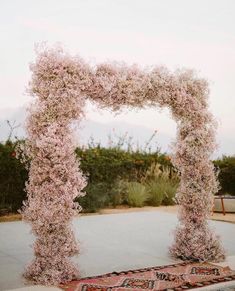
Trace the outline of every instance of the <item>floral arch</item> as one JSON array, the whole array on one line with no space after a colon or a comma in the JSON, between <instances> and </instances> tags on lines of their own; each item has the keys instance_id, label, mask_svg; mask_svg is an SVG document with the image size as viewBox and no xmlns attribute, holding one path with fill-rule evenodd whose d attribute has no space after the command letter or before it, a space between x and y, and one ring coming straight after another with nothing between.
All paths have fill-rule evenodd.
<instances>
[{"instance_id":1,"label":"floral arch","mask_svg":"<svg viewBox=\"0 0 235 291\"><path fill-rule=\"evenodd\" d=\"M26 152L31 160L29 171L29 180L26 186L28 199L23 208L23 219L31 223L33 234L37 237L34 246L34 260L27 268L23 276L27 278L41 284L54 284L71 280L78 275L78 271L69 258L80 251L71 227L71 221L79 208L78 204L73 202L75 197L84 195L82 191L86 184L86 180L80 170L74 151L74 147L70 125L73 120L81 120L85 103L88 98L103 108L110 108L114 111L118 111L124 106L141 108L150 106L169 107L173 118L177 124L177 140L175 146L175 152L172 158L173 163L179 171L181 180L177 195L180 206L179 219L179 224L176 230L174 243L170 248L170 255L184 260L217 261L224 258L224 251L218 238L209 227L207 220L213 205L213 195L218 189L217 179L213 165L210 161L210 156L215 147L215 125L212 116L208 110L208 85L205 80L197 78L193 72L188 70L172 73L163 67L156 67L150 70L142 70L135 66L130 66L107 63L91 67L80 58L71 56L65 53L61 49L53 48L38 52L36 62L31 65L32 77L29 87L30 94L34 96L35 100L30 109L27 124L28 138L26 142Z\"/></svg>"}]
</instances>

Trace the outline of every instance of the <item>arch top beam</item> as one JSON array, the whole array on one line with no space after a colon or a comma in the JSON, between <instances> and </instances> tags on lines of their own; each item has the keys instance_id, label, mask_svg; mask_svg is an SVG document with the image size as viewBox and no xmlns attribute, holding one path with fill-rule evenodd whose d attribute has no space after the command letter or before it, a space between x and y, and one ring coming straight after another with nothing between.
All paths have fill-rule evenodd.
<instances>
[{"instance_id":1,"label":"arch top beam","mask_svg":"<svg viewBox=\"0 0 235 291\"><path fill-rule=\"evenodd\" d=\"M77 270L68 258L76 253L78 249L74 236L70 228L70 222L78 205L74 204L73 199L77 196L83 195L82 190L86 184L73 151L74 150L69 123L75 119L80 120L83 115L83 108L86 100L90 100L102 107L117 111L124 107L131 107L144 108L149 106L168 107L172 114L173 119L177 122L177 136L172 160L174 165L178 170L181 178L180 185L176 195L180 205L179 224L175 232L175 239L173 244L170 248L170 255L186 260L211 261L217 261L224 258L224 251L218 238L209 227L207 222L213 203L213 195L218 189L217 177L210 159L215 147L215 123L213 117L208 109L208 101L209 91L207 81L197 77L193 71L187 70L171 72L164 67L156 67L144 70L134 66L128 66L124 64L106 63L95 66L91 66L78 57L73 57L65 53L60 49L44 49L38 53L35 63L31 65L32 77L29 87L29 93L35 97L35 101L32 105L29 113L27 125L28 138L26 144L27 152L31 159L27 189L28 199L23 210L23 218L32 224L33 232L37 239L35 243L35 259L26 271L25 276L40 283L57 283L72 279L77 274Z\"/></svg>"},{"instance_id":2,"label":"arch top beam","mask_svg":"<svg viewBox=\"0 0 235 291\"><path fill-rule=\"evenodd\" d=\"M169 106L184 108L188 110L195 110L197 106L202 107L207 107L208 87L207 81L201 78L198 78L193 70L178 70L172 73L164 66L142 69L135 65L129 66L123 63L116 63L114 62L99 64L95 66L91 66L78 56L71 56L65 53L60 49L53 48L41 51L37 57L36 63L32 64L33 78L31 84L31 93L35 94L42 100L53 96L58 90L66 95L69 89L78 95L79 100L83 96L92 100L104 107L108 107L117 110L122 106L126 106L141 107L150 105ZM69 88L65 85L69 84Z\"/></svg>"}]
</instances>

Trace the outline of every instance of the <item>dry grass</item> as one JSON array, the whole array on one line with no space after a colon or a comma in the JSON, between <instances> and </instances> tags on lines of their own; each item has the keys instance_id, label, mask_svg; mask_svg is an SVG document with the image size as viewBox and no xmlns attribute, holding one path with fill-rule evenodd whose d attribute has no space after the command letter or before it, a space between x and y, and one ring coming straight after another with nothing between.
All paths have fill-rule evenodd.
<instances>
[{"instance_id":1,"label":"dry grass","mask_svg":"<svg viewBox=\"0 0 235 291\"><path fill-rule=\"evenodd\" d=\"M124 213L135 212L152 211L164 211L168 212L173 213L177 212L177 208L176 210L174 206L164 206L152 207L154 206L137 207L131 208L127 206L123 206L114 208L108 208L102 209L98 212L101 214L113 214Z\"/></svg>"},{"instance_id":2,"label":"dry grass","mask_svg":"<svg viewBox=\"0 0 235 291\"><path fill-rule=\"evenodd\" d=\"M0 216L0 222L7 222L16 221L20 221L22 219L21 214L8 214L10 215Z\"/></svg>"}]
</instances>

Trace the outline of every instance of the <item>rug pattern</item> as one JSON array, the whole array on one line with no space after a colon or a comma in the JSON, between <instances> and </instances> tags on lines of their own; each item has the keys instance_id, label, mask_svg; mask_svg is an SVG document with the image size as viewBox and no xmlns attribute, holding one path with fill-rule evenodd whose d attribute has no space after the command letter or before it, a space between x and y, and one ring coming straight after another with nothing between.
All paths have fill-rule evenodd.
<instances>
[{"instance_id":1,"label":"rug pattern","mask_svg":"<svg viewBox=\"0 0 235 291\"><path fill-rule=\"evenodd\" d=\"M207 263L193 263L185 262L178 264L146 268L121 272L114 272L99 276L83 278L77 281L73 281L65 285L59 286L66 291L137 291L143 290L148 291L160 290L169 291L179 291L192 289L212 285L218 283L235 281L235 271L233 271L228 267L222 267Z\"/></svg>"}]
</instances>

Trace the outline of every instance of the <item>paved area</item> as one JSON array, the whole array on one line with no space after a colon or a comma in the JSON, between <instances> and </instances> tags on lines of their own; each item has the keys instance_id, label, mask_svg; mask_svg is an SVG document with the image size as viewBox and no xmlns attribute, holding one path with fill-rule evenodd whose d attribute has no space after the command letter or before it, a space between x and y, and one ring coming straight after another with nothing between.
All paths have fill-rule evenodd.
<instances>
[{"instance_id":1,"label":"paved area","mask_svg":"<svg viewBox=\"0 0 235 291\"><path fill-rule=\"evenodd\" d=\"M155 207L151 206L145 206L140 208L134 207L122 206L118 206L115 208L107 208L101 209L96 213L83 213L79 215L85 216L105 214L117 214L124 213L137 212L162 211L164 212L176 214L178 211L178 205L172 205L170 206L159 206ZM211 215L210 219L228 222L235 223L235 213L227 213L227 211L225 216L222 212L213 212L215 213L211 213ZM21 220L21 215L19 214L11 214L4 216L0 216L0 222L4 222L19 221Z\"/></svg>"},{"instance_id":2,"label":"paved area","mask_svg":"<svg viewBox=\"0 0 235 291\"><path fill-rule=\"evenodd\" d=\"M100 274L114 271L118 271L158 265L163 265L175 262L168 255L168 247L172 241L172 233L177 223L177 219L176 214L161 212L139 212L135 213L113 214L89 216L85 216L75 219L73 224L75 232L81 244L81 255L73 260L79 264L81 276L87 276ZM33 242L33 237L30 233L30 226L24 223L19 221L15 222L0 223L0 290L8 290L25 286L21 274L25 265L32 259L32 250L30 246ZM235 224L215 221L209 223L215 228L216 232L222 236L224 246L229 256L235 256Z\"/></svg>"},{"instance_id":3,"label":"paved area","mask_svg":"<svg viewBox=\"0 0 235 291\"><path fill-rule=\"evenodd\" d=\"M135 212L152 211L164 211L164 212L177 214L179 206L177 205L173 205L175 206L159 206L157 207L147 206L140 208L128 208L118 207L114 209L102 209L98 212L101 214L107 214ZM235 223L235 213L230 213L226 212L226 213L224 216L222 212L213 212L215 213L211 213L211 215L210 219L213 220L223 221L228 222Z\"/></svg>"}]
</instances>

